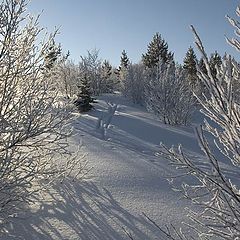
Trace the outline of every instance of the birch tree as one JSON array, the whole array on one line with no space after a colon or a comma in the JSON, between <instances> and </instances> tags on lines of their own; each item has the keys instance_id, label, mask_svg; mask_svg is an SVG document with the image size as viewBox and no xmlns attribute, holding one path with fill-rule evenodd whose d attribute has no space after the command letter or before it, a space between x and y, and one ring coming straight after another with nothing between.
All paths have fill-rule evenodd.
<instances>
[{"instance_id":1,"label":"birch tree","mask_svg":"<svg viewBox=\"0 0 240 240\"><path fill-rule=\"evenodd\" d=\"M70 135L70 130L67 124L70 117L69 111L64 102L60 102L58 96L55 85L54 74L52 74L52 70L45 67L45 58L55 34L44 35L38 23L38 18L34 18L26 14L27 0L3 0L0 4L0 218L5 218L14 211L19 202L27 203L31 198L32 194L42 186L39 181L44 179L46 183L53 179L67 174L67 168L69 174L77 164L76 159L69 158L68 144L65 139ZM45 38L41 41L38 40L41 36Z\"/></svg>"},{"instance_id":2,"label":"birch tree","mask_svg":"<svg viewBox=\"0 0 240 240\"><path fill-rule=\"evenodd\" d=\"M145 85L144 87L145 75L144 68L143 64L134 64L130 63L127 70L125 80L123 83L123 89L122 91L125 96L132 100L133 103L140 104L144 104L145 98Z\"/></svg>"},{"instance_id":3,"label":"birch tree","mask_svg":"<svg viewBox=\"0 0 240 240\"><path fill-rule=\"evenodd\" d=\"M88 51L86 56L81 56L81 63L80 61L79 66L80 72L84 75L82 76L87 75L89 80L91 90L94 96L95 95L99 95L101 92L101 71L102 61L103 60L99 59L99 50L95 49Z\"/></svg>"},{"instance_id":4,"label":"birch tree","mask_svg":"<svg viewBox=\"0 0 240 240\"><path fill-rule=\"evenodd\" d=\"M165 63L160 61L157 67L148 70L145 83L145 93L147 109L151 111L155 114L166 124L176 125L181 124L185 125L189 123L191 119L191 115L193 111L193 106L195 101L188 84L186 76L182 68L179 66L176 67L174 62L169 63Z\"/></svg>"},{"instance_id":5,"label":"birch tree","mask_svg":"<svg viewBox=\"0 0 240 240\"><path fill-rule=\"evenodd\" d=\"M195 36L197 48L203 56L203 60L206 68L206 73L198 67L198 77L206 87L207 93L197 97L202 107L202 111L206 117L204 126L197 129L197 134L200 146L207 160L205 167L194 160L179 147L178 151L173 149L168 149L164 146L166 155L177 169L182 172L181 177L186 176L185 180L178 189L182 193L184 197L191 201L197 208L188 210L188 215L190 219L188 225L191 229L191 234L188 233L185 227L178 231L175 227L165 229L161 228L162 232L170 239L224 239L235 240L240 238L240 193L239 180L234 180L232 175L228 174L223 168L222 161L228 159L233 166L237 174L239 174L240 158L240 104L234 92L233 86L236 81L239 81L239 74L240 70L239 65L231 56L227 55L223 58L221 66L217 65L213 74L211 62L204 49L204 47L194 27L191 28ZM215 146L219 150L219 154L210 146L208 138L206 136L206 132L210 133L214 138ZM236 29L237 36L239 36L240 28L239 22L229 17L227 18ZM229 43L240 51L239 39L228 39ZM237 11L238 17L240 14L240 10L238 7Z\"/></svg>"}]
</instances>

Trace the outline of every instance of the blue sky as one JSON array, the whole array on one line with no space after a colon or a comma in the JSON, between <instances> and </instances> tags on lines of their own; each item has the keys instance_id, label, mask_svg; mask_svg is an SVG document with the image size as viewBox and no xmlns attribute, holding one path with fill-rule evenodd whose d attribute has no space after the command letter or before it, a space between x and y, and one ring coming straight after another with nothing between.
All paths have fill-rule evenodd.
<instances>
[{"instance_id":1,"label":"blue sky","mask_svg":"<svg viewBox=\"0 0 240 240\"><path fill-rule=\"evenodd\" d=\"M117 66L123 49L127 51L128 55L132 62L138 62L141 58L142 53L146 52L147 46L155 32L159 32L168 43L170 50L174 52L176 60L181 63L189 46L194 46L194 39L191 31L189 27L190 23L194 25L201 37L208 53L214 52L216 50L221 54L228 53L234 55L236 59L240 59L238 53L231 47L227 44L224 36L234 37L233 29L227 21L225 17L226 14L235 17L235 10L240 1L234 0L123 0L119 1L115 0L32 0L28 8L31 13L36 14L44 10L41 16L40 21L41 26L45 27L50 31L54 30L55 26L60 27L60 33L57 38L57 42L61 42L64 50L69 50L72 58L77 62L80 58L80 55L85 55L87 50L95 48L100 49L100 58L109 60L113 65Z\"/></svg>"}]
</instances>

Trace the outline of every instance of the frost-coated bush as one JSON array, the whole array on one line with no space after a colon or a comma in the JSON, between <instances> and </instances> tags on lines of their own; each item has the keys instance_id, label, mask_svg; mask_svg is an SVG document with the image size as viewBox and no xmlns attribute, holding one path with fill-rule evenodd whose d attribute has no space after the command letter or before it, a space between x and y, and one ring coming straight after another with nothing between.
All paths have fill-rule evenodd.
<instances>
[{"instance_id":1,"label":"frost-coated bush","mask_svg":"<svg viewBox=\"0 0 240 240\"><path fill-rule=\"evenodd\" d=\"M139 104L143 104L145 99L144 89L144 85L145 75L144 66L141 64L129 64L128 68L126 72L126 75L124 80L122 80L123 86L123 94L127 97L132 100L133 103Z\"/></svg>"},{"instance_id":2,"label":"frost-coated bush","mask_svg":"<svg viewBox=\"0 0 240 240\"><path fill-rule=\"evenodd\" d=\"M185 125L191 121L191 117L194 107L195 99L190 89L183 69L179 66L175 66L175 62L165 63L159 60L158 66L147 70L146 76L145 87L145 95L147 108L161 118L164 123L174 125L180 124Z\"/></svg>"},{"instance_id":3,"label":"frost-coated bush","mask_svg":"<svg viewBox=\"0 0 240 240\"><path fill-rule=\"evenodd\" d=\"M77 86L79 85L80 71L78 67L72 61L68 60L69 61L62 61L57 64L57 67L56 72L57 70L56 83L57 87L62 94L68 99L72 99L78 92L78 88Z\"/></svg>"},{"instance_id":4,"label":"frost-coated bush","mask_svg":"<svg viewBox=\"0 0 240 240\"><path fill-rule=\"evenodd\" d=\"M44 179L47 183L49 178L66 175L66 169L72 169L76 164L75 159L71 158L63 159L64 156L69 156L66 139L70 132L67 125L70 116L64 102L59 102L58 92L56 90L54 76L51 69L47 68L45 64L46 54L55 35L49 35L49 40L40 42L41 29L38 25L38 20L31 17L26 14L27 1L23 0L3 0L0 4L0 218L5 218L12 212L19 202L28 202L34 192L40 188L38 181ZM58 164L57 158L62 159L61 164Z\"/></svg>"},{"instance_id":5,"label":"frost-coated bush","mask_svg":"<svg viewBox=\"0 0 240 240\"><path fill-rule=\"evenodd\" d=\"M169 150L163 146L167 155L172 163L179 171L188 176L179 188L185 197L193 203L197 208L187 211L191 222L187 225L191 228L191 234L187 233L185 227L178 231L174 228L162 229L169 239L224 239L235 240L240 238L240 184L239 179L233 179L233 176L223 169L222 163L223 159L229 159L230 163L234 165L237 176L239 176L240 158L240 104L233 87L239 80L239 74L240 70L239 65L231 56L227 55L223 58L221 67L216 67L216 75L213 76L209 60L199 37L194 28L192 27L196 40L196 44L203 57L207 72L204 72L198 67L198 78L206 85L207 94L197 97L202 107L202 111L212 122L205 120L205 125L197 130L198 137L200 146L208 160L207 167L195 162L192 157L182 151L181 146L177 151L173 149ZM216 146L222 154L218 154L210 147L205 131L209 132L214 137ZM239 36L240 27L238 22L228 17L230 21L237 30L236 32ZM228 40L233 45L240 51L240 45L238 39ZM240 15L239 7L236 12ZM215 126L211 126L213 122ZM193 177L195 184L193 184Z\"/></svg>"},{"instance_id":6,"label":"frost-coated bush","mask_svg":"<svg viewBox=\"0 0 240 240\"><path fill-rule=\"evenodd\" d=\"M103 60L99 59L99 50L95 49L88 51L86 56L81 56L81 60L79 63L79 67L80 71L83 76L86 75L89 80L91 91L95 96L100 94L101 92L101 71L102 61Z\"/></svg>"}]
</instances>

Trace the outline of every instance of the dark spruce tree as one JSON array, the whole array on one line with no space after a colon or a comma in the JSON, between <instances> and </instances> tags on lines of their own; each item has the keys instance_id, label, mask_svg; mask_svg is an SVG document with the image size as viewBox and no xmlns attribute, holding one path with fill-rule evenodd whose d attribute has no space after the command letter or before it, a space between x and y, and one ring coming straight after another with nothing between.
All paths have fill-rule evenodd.
<instances>
[{"instance_id":1,"label":"dark spruce tree","mask_svg":"<svg viewBox=\"0 0 240 240\"><path fill-rule=\"evenodd\" d=\"M113 72L118 80L120 77L120 69L119 68L115 68L113 71Z\"/></svg>"},{"instance_id":2,"label":"dark spruce tree","mask_svg":"<svg viewBox=\"0 0 240 240\"><path fill-rule=\"evenodd\" d=\"M211 54L209 62L210 63L210 67L211 73L214 79L216 79L217 72L216 68L221 66L222 62L221 56L219 55L217 51L215 51L215 52Z\"/></svg>"},{"instance_id":3,"label":"dark spruce tree","mask_svg":"<svg viewBox=\"0 0 240 240\"><path fill-rule=\"evenodd\" d=\"M210 64L210 70L213 77L216 78L216 76L217 72L216 67L220 67L222 63L222 59L220 55L219 55L217 51L216 51L210 55L209 66ZM205 74L207 74L207 71L203 58L201 58L198 64L199 67L201 71Z\"/></svg>"},{"instance_id":4,"label":"dark spruce tree","mask_svg":"<svg viewBox=\"0 0 240 240\"><path fill-rule=\"evenodd\" d=\"M207 71L203 58L200 58L198 65L201 71L205 74L207 74Z\"/></svg>"},{"instance_id":5,"label":"dark spruce tree","mask_svg":"<svg viewBox=\"0 0 240 240\"><path fill-rule=\"evenodd\" d=\"M130 63L129 59L127 55L127 52L124 50L123 49L120 60L120 65L118 71L118 75L115 75L119 78L118 79L120 86L121 89L124 85L124 81L126 80L126 76L128 71L128 68Z\"/></svg>"},{"instance_id":6,"label":"dark spruce tree","mask_svg":"<svg viewBox=\"0 0 240 240\"><path fill-rule=\"evenodd\" d=\"M152 41L150 42L148 46L147 53L142 55L142 59L143 63L146 67L151 68L156 67L160 60L164 62L162 63L167 63L173 60L173 55L172 53L168 51L168 45L164 39L162 39L161 35L158 33L156 33L153 37Z\"/></svg>"},{"instance_id":7,"label":"dark spruce tree","mask_svg":"<svg viewBox=\"0 0 240 240\"><path fill-rule=\"evenodd\" d=\"M210 55L209 63L210 69L211 74L214 79L217 79L217 69L215 68L219 68L221 66L222 62L221 56L219 55L217 51L216 51ZM201 58L198 64L198 66L202 73L205 73L203 74L208 75L208 71L204 62L203 58ZM208 97L209 97L209 92L205 85L201 80L200 82L200 90L199 94L205 93L203 94Z\"/></svg>"},{"instance_id":8,"label":"dark spruce tree","mask_svg":"<svg viewBox=\"0 0 240 240\"><path fill-rule=\"evenodd\" d=\"M203 93L205 96L209 96L207 89L204 83L202 82L204 81L199 81L199 90L198 94L200 97ZM206 75L208 75L206 66L204 61L203 58L200 58L199 63L198 61L198 66L201 72L205 74Z\"/></svg>"},{"instance_id":9,"label":"dark spruce tree","mask_svg":"<svg viewBox=\"0 0 240 240\"><path fill-rule=\"evenodd\" d=\"M78 87L79 91L77 100L75 100L74 104L75 104L79 111L80 112L86 112L92 109L93 107L94 106L90 103L94 103L94 98L91 97L91 93L90 86L87 74L84 74L84 77L81 79L80 84Z\"/></svg>"},{"instance_id":10,"label":"dark spruce tree","mask_svg":"<svg viewBox=\"0 0 240 240\"><path fill-rule=\"evenodd\" d=\"M187 78L191 87L194 88L195 88L198 82L197 70L196 63L197 65L197 60L196 56L192 47L189 47L189 48L184 59L183 67L186 73Z\"/></svg>"},{"instance_id":11,"label":"dark spruce tree","mask_svg":"<svg viewBox=\"0 0 240 240\"><path fill-rule=\"evenodd\" d=\"M112 73L112 67L110 63L108 62L110 61L105 60L102 64L101 68L102 76L103 77L106 79L109 79Z\"/></svg>"},{"instance_id":12,"label":"dark spruce tree","mask_svg":"<svg viewBox=\"0 0 240 240\"><path fill-rule=\"evenodd\" d=\"M129 65L130 62L128 56L127 57L127 52L124 50L123 50L121 55L120 62L120 69L119 67L120 70L124 68L127 69Z\"/></svg>"},{"instance_id":13,"label":"dark spruce tree","mask_svg":"<svg viewBox=\"0 0 240 240\"><path fill-rule=\"evenodd\" d=\"M60 44L58 45L57 46L55 42L53 39L50 45L46 51L44 61L45 68L49 69L48 70L52 69L55 64L60 56L61 56L62 50Z\"/></svg>"}]
</instances>

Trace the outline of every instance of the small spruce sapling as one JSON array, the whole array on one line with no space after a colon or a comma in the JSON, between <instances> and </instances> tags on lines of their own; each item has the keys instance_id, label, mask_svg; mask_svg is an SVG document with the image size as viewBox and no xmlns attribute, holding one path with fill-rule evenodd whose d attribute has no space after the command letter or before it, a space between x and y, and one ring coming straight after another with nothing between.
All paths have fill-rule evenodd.
<instances>
[{"instance_id":1,"label":"small spruce sapling","mask_svg":"<svg viewBox=\"0 0 240 240\"><path fill-rule=\"evenodd\" d=\"M91 92L87 74L85 74L78 87L79 89L78 97L75 101L74 103L77 107L80 112L86 112L92 109L93 107L92 102L93 104L95 99L91 97Z\"/></svg>"}]
</instances>

